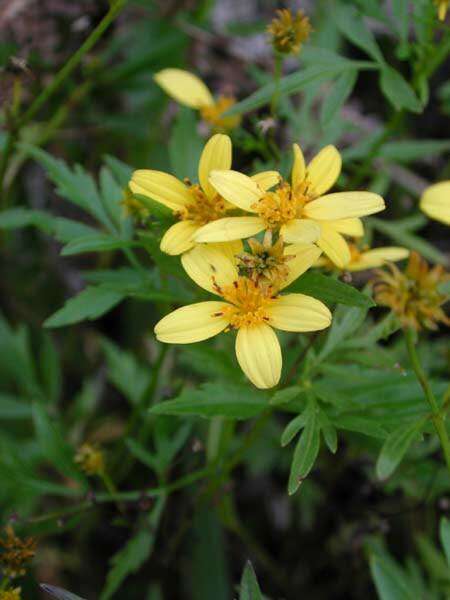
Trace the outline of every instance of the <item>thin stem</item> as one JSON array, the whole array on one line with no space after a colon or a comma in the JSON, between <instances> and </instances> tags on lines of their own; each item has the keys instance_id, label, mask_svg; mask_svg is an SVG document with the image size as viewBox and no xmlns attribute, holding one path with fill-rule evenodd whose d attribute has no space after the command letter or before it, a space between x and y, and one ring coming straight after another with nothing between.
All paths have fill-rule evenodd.
<instances>
[{"instance_id":1,"label":"thin stem","mask_svg":"<svg viewBox=\"0 0 450 600\"><path fill-rule=\"evenodd\" d=\"M271 100L270 109L271 114L274 119L276 114L277 107L280 95L280 82L282 70L282 59L281 54L275 53L274 60L274 76L275 90Z\"/></svg>"},{"instance_id":2,"label":"thin stem","mask_svg":"<svg viewBox=\"0 0 450 600\"><path fill-rule=\"evenodd\" d=\"M441 411L431 388L428 378L423 370L416 350L415 339L415 332L411 327L404 331L406 343L412 367L419 382L424 392L425 397L431 409L433 423L439 437L446 464L450 474L450 442Z\"/></svg>"}]
</instances>

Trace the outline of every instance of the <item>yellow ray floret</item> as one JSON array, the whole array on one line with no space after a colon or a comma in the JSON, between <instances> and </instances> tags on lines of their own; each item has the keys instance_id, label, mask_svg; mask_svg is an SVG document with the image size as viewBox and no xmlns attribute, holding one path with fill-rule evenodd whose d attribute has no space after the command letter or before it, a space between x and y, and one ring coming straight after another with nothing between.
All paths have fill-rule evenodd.
<instances>
[{"instance_id":1,"label":"yellow ray floret","mask_svg":"<svg viewBox=\"0 0 450 600\"><path fill-rule=\"evenodd\" d=\"M428 216L433 219L440 221L450 226L450 181L443 181L428 187L424 192L421 198L420 205L421 210Z\"/></svg>"},{"instance_id":2,"label":"yellow ray floret","mask_svg":"<svg viewBox=\"0 0 450 600\"><path fill-rule=\"evenodd\" d=\"M341 158L335 146L326 146L306 165L301 148L295 143L293 147L294 159L290 182L284 181L273 190L263 189L256 180L235 171L211 170L210 182L220 195L230 203L249 213L253 213L254 217L232 217L225 220L219 219L200 228L194 235L194 239L199 242L212 242L227 241L243 237L243 232L253 230L247 235L254 235L256 231L270 230L279 232L287 243L316 243L338 267L343 268L350 260L350 252L343 234L358 238L364 233L360 217L376 213L385 208L384 200L378 194L362 191L327 193L334 184L339 176L341 168Z\"/></svg>"},{"instance_id":3,"label":"yellow ray floret","mask_svg":"<svg viewBox=\"0 0 450 600\"><path fill-rule=\"evenodd\" d=\"M174 215L180 221L168 229L161 240L161 251L171 255L178 255L188 251L196 245L195 236L199 229L205 225L225 217L231 210L235 210L235 206L226 201L215 189L209 181L211 172L217 170L229 170L232 162L232 146L230 138L222 133L212 136L205 146L201 155L198 168L198 184L194 184L188 181L181 181L168 173L152 170L138 170L133 173L129 186L133 193L147 196L153 200L162 204L172 210ZM254 185L261 189L267 189L277 184L280 178L277 172L272 171L256 174ZM241 237L246 237L249 229L246 229ZM253 226L249 235L257 232Z\"/></svg>"},{"instance_id":4,"label":"yellow ray floret","mask_svg":"<svg viewBox=\"0 0 450 600\"><path fill-rule=\"evenodd\" d=\"M196 248L182 257L183 265L186 271L197 284L220 297L223 301L203 302L178 309L163 318L155 327L156 338L163 342L180 344L196 342L210 338L226 329L236 329L236 355L240 366L252 383L259 388L269 388L277 385L281 375L282 360L280 345L273 328L285 331L298 332L316 331L328 327L331 322L331 313L323 303L312 297L296 293L280 295L280 290L288 285L316 261L321 250L313 246L288 246L285 250L291 258L285 263L288 270L283 279L272 282L264 278L253 278L239 274L239 261L229 253L224 253L219 246L212 244Z\"/></svg>"},{"instance_id":5,"label":"yellow ray floret","mask_svg":"<svg viewBox=\"0 0 450 600\"><path fill-rule=\"evenodd\" d=\"M199 77L185 70L174 68L168 68L160 71L154 75L154 79L167 94L179 103L190 108L197 109L204 120L218 130L226 130L231 129L239 125L240 121L240 115L228 117L223 115L235 102L234 97L222 95L215 99L208 88Z\"/></svg>"},{"instance_id":6,"label":"yellow ray floret","mask_svg":"<svg viewBox=\"0 0 450 600\"><path fill-rule=\"evenodd\" d=\"M372 249L359 249L354 243L349 243L349 247L351 258L344 270L356 272L380 267L389 262L396 262L408 258L410 252L407 248L399 247L383 247ZM320 256L315 265L331 270L336 268L334 264L328 259Z\"/></svg>"}]
</instances>

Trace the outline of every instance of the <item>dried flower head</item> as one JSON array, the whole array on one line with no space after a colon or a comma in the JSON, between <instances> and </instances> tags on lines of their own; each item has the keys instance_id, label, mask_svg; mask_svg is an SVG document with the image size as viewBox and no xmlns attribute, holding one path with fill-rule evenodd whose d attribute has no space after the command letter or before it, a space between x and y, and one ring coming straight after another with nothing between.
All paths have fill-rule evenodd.
<instances>
[{"instance_id":1,"label":"dried flower head","mask_svg":"<svg viewBox=\"0 0 450 600\"><path fill-rule=\"evenodd\" d=\"M9 524L5 529L5 537L0 538L0 567L3 573L6 577L13 578L23 576L26 571L26 564L33 558L35 553L36 543L34 539L30 537L23 540L15 535L12 527Z\"/></svg>"},{"instance_id":2,"label":"dried flower head","mask_svg":"<svg viewBox=\"0 0 450 600\"><path fill-rule=\"evenodd\" d=\"M274 49L278 52L284 54L298 54L302 45L308 38L312 30L308 17L300 10L294 16L289 9L282 9L277 11L277 17L273 19L267 29L271 37L271 42Z\"/></svg>"},{"instance_id":3,"label":"dried flower head","mask_svg":"<svg viewBox=\"0 0 450 600\"><path fill-rule=\"evenodd\" d=\"M441 307L448 300L448 296L438 290L439 285L449 280L449 276L441 265L430 268L424 259L416 252L411 252L407 268L402 272L393 264L389 264L386 270L380 270L376 272L376 278L374 282L375 299L378 304L390 307L398 316L405 327L412 327L417 330L425 328L433 330L437 329L439 322L450 326L450 320Z\"/></svg>"},{"instance_id":4,"label":"dried flower head","mask_svg":"<svg viewBox=\"0 0 450 600\"><path fill-rule=\"evenodd\" d=\"M80 468L88 475L99 475L105 472L105 465L103 453L95 446L85 442L78 450L75 457L75 462L80 465Z\"/></svg>"},{"instance_id":5,"label":"dried flower head","mask_svg":"<svg viewBox=\"0 0 450 600\"><path fill-rule=\"evenodd\" d=\"M21 600L21 589L22 588L18 587L17 588L4 590L0 591L0 600Z\"/></svg>"}]
</instances>

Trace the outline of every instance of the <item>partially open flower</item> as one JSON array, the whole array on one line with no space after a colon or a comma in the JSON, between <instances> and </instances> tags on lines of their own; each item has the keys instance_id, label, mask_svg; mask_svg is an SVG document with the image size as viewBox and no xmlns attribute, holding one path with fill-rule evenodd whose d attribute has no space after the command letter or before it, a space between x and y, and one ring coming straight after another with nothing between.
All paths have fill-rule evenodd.
<instances>
[{"instance_id":1,"label":"partially open flower","mask_svg":"<svg viewBox=\"0 0 450 600\"><path fill-rule=\"evenodd\" d=\"M351 258L349 263L345 265L345 270L353 272L371 269L383 266L386 262L394 262L402 260L409 256L409 250L402 247L383 247L371 249L367 248L359 248L355 243L348 242ZM323 267L330 270L336 269L336 266L326 257L320 257L314 266Z\"/></svg>"},{"instance_id":2,"label":"partially open flower","mask_svg":"<svg viewBox=\"0 0 450 600\"><path fill-rule=\"evenodd\" d=\"M398 316L404 327L411 327L417 330L425 328L433 330L438 329L438 323L450 324L450 320L441 307L449 299L447 295L439 291L439 285L448 281L450 278L441 265L430 268L424 259L416 252L412 252L406 269L403 273L393 264L388 264L387 269L377 271L374 283L375 301L379 304L390 307Z\"/></svg>"},{"instance_id":3,"label":"partially open flower","mask_svg":"<svg viewBox=\"0 0 450 600\"><path fill-rule=\"evenodd\" d=\"M222 115L237 102L233 96L220 95L215 100L208 88L196 75L184 70L173 68L168 68L160 71L153 76L155 80L167 94L179 103L190 108L198 110L204 120L217 130L229 130L236 127L240 124L241 118L239 115L230 117Z\"/></svg>"},{"instance_id":4,"label":"partially open flower","mask_svg":"<svg viewBox=\"0 0 450 600\"><path fill-rule=\"evenodd\" d=\"M420 208L425 214L431 218L442 222L445 224L450 225L450 181L442 181L429 187L423 192L420 203Z\"/></svg>"},{"instance_id":5,"label":"partially open flower","mask_svg":"<svg viewBox=\"0 0 450 600\"><path fill-rule=\"evenodd\" d=\"M437 6L439 20L444 21L446 17L448 9L450 4L450 0L433 0L435 5Z\"/></svg>"},{"instance_id":6,"label":"partially open flower","mask_svg":"<svg viewBox=\"0 0 450 600\"><path fill-rule=\"evenodd\" d=\"M303 43L308 39L312 29L308 18L300 9L294 16L289 9L281 9L277 11L277 17L273 19L267 29L271 37L271 41L272 45L277 52L284 54L298 54Z\"/></svg>"},{"instance_id":7,"label":"partially open flower","mask_svg":"<svg viewBox=\"0 0 450 600\"><path fill-rule=\"evenodd\" d=\"M23 539L16 536L12 527L9 524L5 529L6 536L0 539L0 567L5 577L14 578L22 576L26 573L27 563L35 556L36 541L31 537Z\"/></svg>"},{"instance_id":8,"label":"partially open flower","mask_svg":"<svg viewBox=\"0 0 450 600\"><path fill-rule=\"evenodd\" d=\"M270 388L277 384L281 375L282 360L280 344L273 328L293 332L305 332L321 330L329 326L331 321L331 312L321 301L303 294L291 293L281 296L280 291L308 269L315 261L320 253L319 249L313 245L287 248L286 252L294 257L287 263L288 269L286 278L275 285L267 279L256 279L240 275L235 259L212 244L202 248L196 248L182 257L183 265L189 276L199 285L208 291L220 297L221 301L207 301L182 307L167 315L156 324L155 331L158 340L166 343L185 344L206 340L225 330L236 329L236 355L241 368L254 385L260 388Z\"/></svg>"},{"instance_id":9,"label":"partially open flower","mask_svg":"<svg viewBox=\"0 0 450 600\"><path fill-rule=\"evenodd\" d=\"M88 475L102 475L105 471L105 467L104 456L101 450L92 444L84 443L78 450L75 457L75 462L80 465L81 470L85 472Z\"/></svg>"}]
</instances>

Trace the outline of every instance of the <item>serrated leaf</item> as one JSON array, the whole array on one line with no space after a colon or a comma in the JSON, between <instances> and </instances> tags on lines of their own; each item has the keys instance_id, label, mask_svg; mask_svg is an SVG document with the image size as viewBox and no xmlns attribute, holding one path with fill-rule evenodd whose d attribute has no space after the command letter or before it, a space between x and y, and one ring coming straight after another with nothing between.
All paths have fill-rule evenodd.
<instances>
[{"instance_id":1,"label":"serrated leaf","mask_svg":"<svg viewBox=\"0 0 450 600\"><path fill-rule=\"evenodd\" d=\"M142 566L152 553L154 546L157 528L165 505L165 497L158 498L146 523L142 522L138 531L118 553L114 555L111 561L111 568L107 576L106 583L104 588L100 596L100 600L109 600L129 575L136 572Z\"/></svg>"},{"instance_id":2,"label":"serrated leaf","mask_svg":"<svg viewBox=\"0 0 450 600\"><path fill-rule=\"evenodd\" d=\"M268 398L266 393L247 387L227 384L205 383L195 389L186 389L175 399L159 403L151 408L150 413L183 416L188 415L208 418L213 417L222 417L234 419L246 419L255 416L267 408Z\"/></svg>"},{"instance_id":3,"label":"serrated leaf","mask_svg":"<svg viewBox=\"0 0 450 600\"><path fill-rule=\"evenodd\" d=\"M382 447L376 465L376 471L379 479L385 479L393 473L400 463L412 443L419 435L424 426L427 421L425 418L418 421L401 427L393 431L388 437Z\"/></svg>"},{"instance_id":4,"label":"serrated leaf","mask_svg":"<svg viewBox=\"0 0 450 600\"><path fill-rule=\"evenodd\" d=\"M398 71L386 65L381 69L380 76L380 86L385 97L389 100L396 110L405 109L415 113L422 112L423 107L412 88Z\"/></svg>"},{"instance_id":5,"label":"serrated leaf","mask_svg":"<svg viewBox=\"0 0 450 600\"><path fill-rule=\"evenodd\" d=\"M360 292L355 288L342 282L320 273L307 272L290 285L288 289L289 292L302 293L308 294L329 304L338 303L350 306L365 307L375 306L374 301L368 296Z\"/></svg>"},{"instance_id":6,"label":"serrated leaf","mask_svg":"<svg viewBox=\"0 0 450 600\"><path fill-rule=\"evenodd\" d=\"M104 286L89 286L76 296L66 301L65 305L44 322L44 327L53 328L65 326L85 320L95 320L113 308L125 298L124 294L110 289Z\"/></svg>"},{"instance_id":7,"label":"serrated leaf","mask_svg":"<svg viewBox=\"0 0 450 600\"><path fill-rule=\"evenodd\" d=\"M330 92L326 97L321 107L320 118L321 125L324 127L335 117L336 113L340 110L347 100L352 92L356 82L358 74L357 70L353 71L349 70L342 73L335 82Z\"/></svg>"},{"instance_id":8,"label":"serrated leaf","mask_svg":"<svg viewBox=\"0 0 450 600\"><path fill-rule=\"evenodd\" d=\"M239 600L264 600L260 589L258 583L253 567L250 561L248 561L243 572L240 584L240 591Z\"/></svg>"},{"instance_id":9,"label":"serrated leaf","mask_svg":"<svg viewBox=\"0 0 450 600\"><path fill-rule=\"evenodd\" d=\"M314 405L308 412L304 429L295 449L292 462L291 467L288 485L288 491L289 495L293 495L298 489L300 485L312 469L319 452L320 446L320 427L318 426L317 417Z\"/></svg>"}]
</instances>

